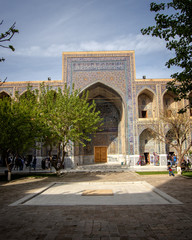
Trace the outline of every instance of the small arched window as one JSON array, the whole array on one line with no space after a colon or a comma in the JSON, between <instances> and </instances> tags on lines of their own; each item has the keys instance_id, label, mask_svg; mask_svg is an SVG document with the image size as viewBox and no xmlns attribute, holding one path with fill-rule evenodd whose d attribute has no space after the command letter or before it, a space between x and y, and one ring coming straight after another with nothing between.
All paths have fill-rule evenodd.
<instances>
[{"instance_id":1,"label":"small arched window","mask_svg":"<svg viewBox=\"0 0 192 240\"><path fill-rule=\"evenodd\" d=\"M145 90L139 94L138 99L138 114L139 118L151 118L155 117L152 115L154 114L153 111L153 102L154 98L153 93L148 90Z\"/></svg>"}]
</instances>

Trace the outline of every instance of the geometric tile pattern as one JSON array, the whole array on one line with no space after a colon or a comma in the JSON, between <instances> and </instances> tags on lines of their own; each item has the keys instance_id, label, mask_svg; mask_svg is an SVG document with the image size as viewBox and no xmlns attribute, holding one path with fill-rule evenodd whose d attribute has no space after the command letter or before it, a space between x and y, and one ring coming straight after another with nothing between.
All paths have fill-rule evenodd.
<instances>
[{"instance_id":1,"label":"geometric tile pattern","mask_svg":"<svg viewBox=\"0 0 192 240\"><path fill-rule=\"evenodd\" d=\"M67 85L72 87L72 84L74 84L76 89L84 90L91 85L97 82L100 82L116 90L121 97L125 100L125 110L127 114L125 130L127 145L127 154L133 154L134 150L133 143L133 106L132 95L133 83L135 79L134 51L120 51L112 52L99 52L91 53L87 52L73 53L63 53L63 80Z\"/></svg>"}]
</instances>

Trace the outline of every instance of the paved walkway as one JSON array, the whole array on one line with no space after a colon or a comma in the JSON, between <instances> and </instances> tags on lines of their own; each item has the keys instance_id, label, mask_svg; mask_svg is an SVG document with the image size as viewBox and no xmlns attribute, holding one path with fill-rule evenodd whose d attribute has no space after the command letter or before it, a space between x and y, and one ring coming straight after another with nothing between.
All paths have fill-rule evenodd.
<instances>
[{"instance_id":1,"label":"paved walkway","mask_svg":"<svg viewBox=\"0 0 192 240\"><path fill-rule=\"evenodd\" d=\"M143 166L132 166L130 167L126 165L116 164L111 164L106 163L102 164L95 164L83 165L79 166L74 169L68 168L61 171L65 173L70 172L113 172L117 172L144 171L165 171L167 170L167 166L155 166L151 165ZM35 171L33 168L28 168L24 167L24 168L22 171L18 170L12 170L13 173L35 173L33 172L40 173L38 172L44 173L55 172L55 170L53 167L50 169L43 170L41 167L37 167ZM6 167L0 167L0 173L4 173L7 169Z\"/></svg>"},{"instance_id":2,"label":"paved walkway","mask_svg":"<svg viewBox=\"0 0 192 240\"><path fill-rule=\"evenodd\" d=\"M183 178L178 176L174 177L169 177L168 175L140 176L133 172L90 172L92 173L84 172L69 173L63 173L62 177L56 178L55 177L35 179L36 178L25 179L25 178L8 183L0 183L0 202L1 206L0 211L0 239L17 240L17 239L56 240L78 240L85 239L120 240L129 239L133 240L158 239L168 240L176 239L180 240L191 239L192 229L192 179ZM138 182L139 181L144 181L184 204L132 205L99 205L63 206L59 205L51 206L42 206L26 205L22 204L14 206L9 206L14 202L36 192L50 184L56 182L61 184L65 182L71 183L75 182L82 183L95 183L99 184L108 183ZM141 193L140 198L143 198Z\"/></svg>"}]
</instances>

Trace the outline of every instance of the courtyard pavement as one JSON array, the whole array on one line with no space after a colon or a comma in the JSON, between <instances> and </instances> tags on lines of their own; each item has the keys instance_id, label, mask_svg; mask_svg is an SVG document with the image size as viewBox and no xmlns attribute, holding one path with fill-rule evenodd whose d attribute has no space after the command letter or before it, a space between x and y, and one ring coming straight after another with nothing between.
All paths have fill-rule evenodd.
<instances>
[{"instance_id":1,"label":"courtyard pavement","mask_svg":"<svg viewBox=\"0 0 192 240\"><path fill-rule=\"evenodd\" d=\"M129 239L133 240L158 239L168 240L177 239L181 240L186 239L191 239L192 229L192 179L186 178L180 176L170 177L168 175L159 175L141 176L132 171L126 172L65 172L61 177L25 178L8 183L4 182L0 182L0 239L8 239L13 240L17 239L56 240L79 240L83 239L120 240ZM108 193L118 191L127 191L127 197L134 192L136 188L133 188L139 183L143 184L151 191L140 189L137 194L130 205L128 198L123 205L115 201L111 206L112 196L103 196L103 189ZM101 196L88 196L89 201L80 202L80 198L73 192L76 186L81 186L80 190L96 190L101 189ZM73 193L73 198L71 204L58 204L66 201L64 192ZM48 196L52 195L51 201L57 201L56 204L47 204ZM46 199L40 199L40 204L35 205L38 197L42 197L44 192ZM94 198L103 198L102 204L97 204ZM157 195L163 199L162 202L157 203L155 198L159 199ZM143 201L144 199L149 200L148 205ZM61 186L69 186L62 190ZM57 193L53 186L59 189ZM26 201L17 202L22 199L26 199ZM131 189L128 184L133 184ZM150 192L148 197L145 192ZM51 188L46 188L51 185ZM61 199L57 202L58 198Z\"/></svg>"}]
</instances>

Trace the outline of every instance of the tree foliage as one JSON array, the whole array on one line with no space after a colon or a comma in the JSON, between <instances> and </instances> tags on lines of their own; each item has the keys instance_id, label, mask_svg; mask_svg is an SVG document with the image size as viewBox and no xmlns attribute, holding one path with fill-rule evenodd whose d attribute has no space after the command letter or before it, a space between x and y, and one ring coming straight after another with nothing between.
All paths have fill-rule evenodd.
<instances>
[{"instance_id":1,"label":"tree foliage","mask_svg":"<svg viewBox=\"0 0 192 240\"><path fill-rule=\"evenodd\" d=\"M181 67L181 72L177 72L170 76L174 79L167 84L167 89L174 92L177 96L176 100L180 100L183 98L188 98L188 94L192 91L192 16L192 0L173 0L167 3L158 3L152 2L150 6L150 11L157 13L155 17L156 25L140 30L144 36L145 34L154 36L165 40L167 49L175 52L175 57L171 58L166 62L166 66L169 68L173 66ZM165 14L161 13L162 10Z\"/></svg>"},{"instance_id":2,"label":"tree foliage","mask_svg":"<svg viewBox=\"0 0 192 240\"><path fill-rule=\"evenodd\" d=\"M10 153L14 156L18 155L22 155L28 150L32 147L35 147L35 143L38 138L41 134L40 127L35 117L35 113L33 110L34 103L34 99L30 98L20 98L22 99L17 98L13 99L8 98L0 99L0 130L1 134L0 143L0 152L6 155L6 160L7 166L10 172L9 166L7 160ZM28 94L30 95L30 91L28 90Z\"/></svg>"},{"instance_id":3,"label":"tree foliage","mask_svg":"<svg viewBox=\"0 0 192 240\"><path fill-rule=\"evenodd\" d=\"M99 116L99 112L96 111L96 105L94 102L90 103L88 101L88 93L83 93L80 97L80 91L74 89L74 86L71 91L70 89L66 84L63 90L59 88L57 92L45 86L41 86L41 90L39 93L39 102L37 107L37 111L39 114L39 119L41 120L43 128L43 140L50 148L49 155L50 153L50 158L55 169L59 172L63 165L66 152L66 147L70 142L77 143L84 145L84 141L90 141L90 135L96 132L101 124L101 120L102 120ZM53 160L51 152L53 147L53 145L57 145L57 159Z\"/></svg>"},{"instance_id":4,"label":"tree foliage","mask_svg":"<svg viewBox=\"0 0 192 240\"><path fill-rule=\"evenodd\" d=\"M80 91L72 88L72 90L65 85L64 89L59 88L57 91L52 90L49 86L42 85L40 91L36 90L32 91L29 86L27 91L22 96L18 96L14 99L4 98L0 100L0 130L1 134L0 143L0 153L6 153L8 159L9 154L16 155L21 155L26 153L31 147L36 148L36 142L44 142L50 149L49 153L51 162L58 173L63 166L66 153L66 147L70 142L77 143L84 145L84 141L90 141L90 135L96 132L101 124L102 119L100 118L99 114L96 110L96 104L93 102L88 102L88 93L82 93L80 96ZM52 150L54 145L57 145L57 158L52 160ZM10 172L8 164L7 165Z\"/></svg>"}]
</instances>

